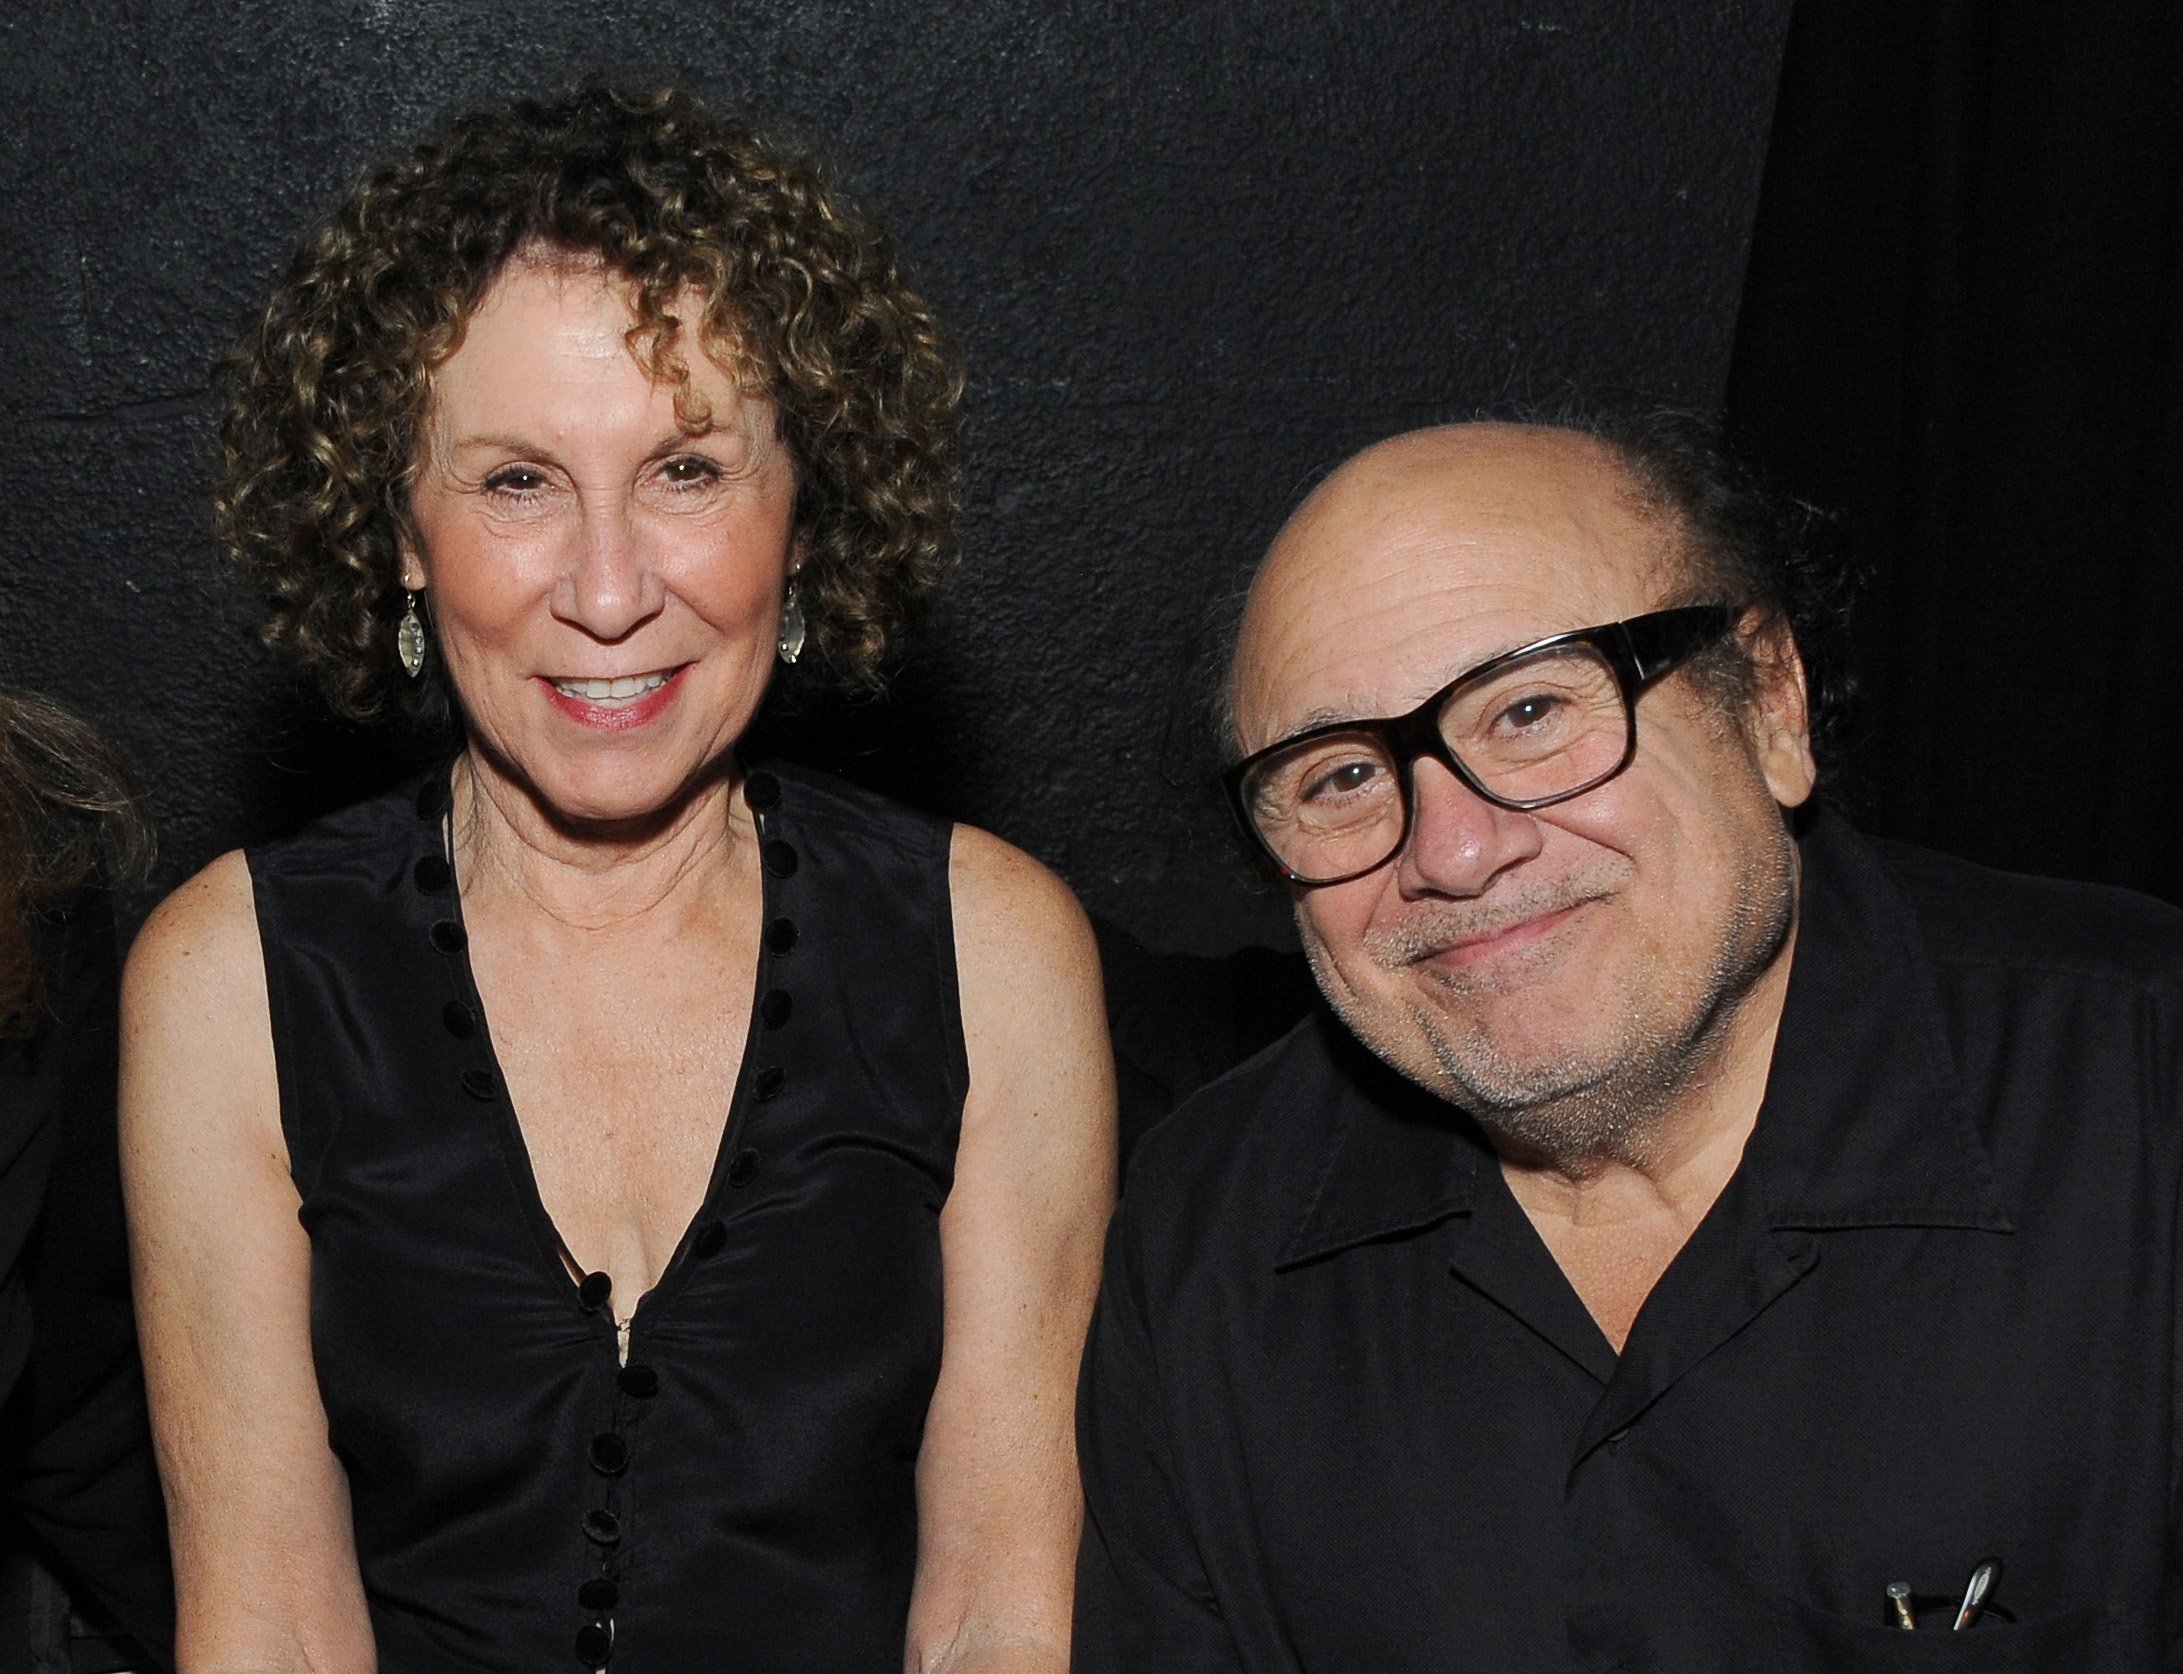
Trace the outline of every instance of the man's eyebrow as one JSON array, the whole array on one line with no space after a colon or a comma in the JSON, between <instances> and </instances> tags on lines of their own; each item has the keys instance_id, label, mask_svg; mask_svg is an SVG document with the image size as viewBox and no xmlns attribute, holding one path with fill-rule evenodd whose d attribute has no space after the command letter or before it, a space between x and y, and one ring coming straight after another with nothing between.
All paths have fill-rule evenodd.
<instances>
[{"instance_id":1,"label":"man's eyebrow","mask_svg":"<svg viewBox=\"0 0 2183 1674\"><path fill-rule=\"evenodd\" d=\"M1360 714L1356 710L1323 705L1301 717L1263 748L1274 748L1323 728L1344 725L1364 727L1396 718L1389 714ZM1436 693L1505 656L1538 642L1536 638L1512 642L1471 660L1434 688Z\"/></svg>"},{"instance_id":2,"label":"man's eyebrow","mask_svg":"<svg viewBox=\"0 0 2183 1674\"><path fill-rule=\"evenodd\" d=\"M1305 714L1263 748L1274 748L1323 728L1344 725L1365 726L1390 717L1375 715L1361 715L1352 710L1329 707L1323 707Z\"/></svg>"},{"instance_id":3,"label":"man's eyebrow","mask_svg":"<svg viewBox=\"0 0 2183 1674\"><path fill-rule=\"evenodd\" d=\"M1360 723L1384 717L1361 715L1351 709L1332 707L1323 707L1309 713L1298 720L1287 735L1292 736L1324 726L1348 722Z\"/></svg>"}]
</instances>

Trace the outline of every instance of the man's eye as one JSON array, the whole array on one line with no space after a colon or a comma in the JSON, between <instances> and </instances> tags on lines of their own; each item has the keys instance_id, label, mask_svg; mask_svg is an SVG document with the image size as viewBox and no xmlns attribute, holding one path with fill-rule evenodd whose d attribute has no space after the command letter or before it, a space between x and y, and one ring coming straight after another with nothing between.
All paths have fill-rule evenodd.
<instances>
[{"instance_id":1,"label":"man's eye","mask_svg":"<svg viewBox=\"0 0 2183 1674\"><path fill-rule=\"evenodd\" d=\"M1308 802L1337 798L1353 794L1367 787L1382 771L1381 765L1372 759L1357 759L1333 764L1314 772L1307 778L1301 799Z\"/></svg>"},{"instance_id":2,"label":"man's eye","mask_svg":"<svg viewBox=\"0 0 2183 1674\"><path fill-rule=\"evenodd\" d=\"M1555 719L1557 712L1564 707L1564 700L1556 694L1539 693L1523 696L1506 705L1500 713L1501 726L1523 731L1535 730Z\"/></svg>"}]
</instances>

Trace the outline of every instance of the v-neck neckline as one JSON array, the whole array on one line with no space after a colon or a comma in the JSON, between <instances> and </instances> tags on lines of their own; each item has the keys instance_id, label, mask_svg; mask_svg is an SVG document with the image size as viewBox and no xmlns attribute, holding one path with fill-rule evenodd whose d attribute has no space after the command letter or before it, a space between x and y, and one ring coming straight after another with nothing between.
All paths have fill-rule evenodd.
<instances>
[{"instance_id":1,"label":"v-neck neckline","mask_svg":"<svg viewBox=\"0 0 2183 1674\"><path fill-rule=\"evenodd\" d=\"M555 1285L577 1308L601 1321L624 1354L640 1317L656 1310L687 1268L693 1237L713 1219L729 1162L736 1152L748 1110L763 1006L774 956L766 931L779 907L775 869L766 863L767 845L781 840L780 799L763 809L750 806L747 794L751 773L743 770L731 795L743 798L752 816L760 890L753 980L746 1010L742 1055L702 1197L656 1280L623 1316L614 1307L610 1288L602 1306L585 1300L585 1284L605 1271L585 1268L567 1243L542 1197L528 1143L492 1036L489 1017L475 980L452 832L452 761L448 766L439 819L424 822L431 837L427 852L439 855L448 869L446 919L456 927L455 945L446 951L458 998L471 1009L476 1023L471 1045L490 1081L494 1124L514 1186L544 1265Z\"/></svg>"}]
</instances>

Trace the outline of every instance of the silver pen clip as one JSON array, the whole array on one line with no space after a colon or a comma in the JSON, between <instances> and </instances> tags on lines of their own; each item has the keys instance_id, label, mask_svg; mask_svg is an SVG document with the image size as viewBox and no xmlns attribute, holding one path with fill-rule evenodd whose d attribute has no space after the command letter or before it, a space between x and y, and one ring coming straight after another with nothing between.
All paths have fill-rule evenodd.
<instances>
[{"instance_id":1,"label":"silver pen clip","mask_svg":"<svg viewBox=\"0 0 2183 1674\"><path fill-rule=\"evenodd\" d=\"M1999 1558L1988 1558L1979 1562L1972 1571L1953 1625L1953 1631L1963 1631L1975 1623L2000 1578L2003 1566Z\"/></svg>"}]
</instances>

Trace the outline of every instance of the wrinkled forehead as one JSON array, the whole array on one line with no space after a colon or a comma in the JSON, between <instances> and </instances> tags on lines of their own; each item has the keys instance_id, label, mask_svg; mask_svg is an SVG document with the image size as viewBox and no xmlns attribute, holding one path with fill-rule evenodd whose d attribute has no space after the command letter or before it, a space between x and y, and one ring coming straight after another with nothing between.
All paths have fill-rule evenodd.
<instances>
[{"instance_id":1,"label":"wrinkled forehead","mask_svg":"<svg viewBox=\"0 0 2183 1674\"><path fill-rule=\"evenodd\" d=\"M1398 469L1333 478L1283 529L1253 585L1238 641L1232 698L1238 745L1245 752L1324 721L1403 713L1478 661L1543 637L1640 614L1663 604L1679 579L1673 528L1639 502L1620 467L1594 443L1523 437L1516 446L1457 448L1453 459L1397 460Z\"/></svg>"},{"instance_id":2,"label":"wrinkled forehead","mask_svg":"<svg viewBox=\"0 0 2183 1674\"><path fill-rule=\"evenodd\" d=\"M683 286L646 311L639 283L590 254L530 245L503 264L467 314L452 347L429 368L420 440L428 452L444 448L450 423L545 419L560 394L570 402L596 408L600 387L612 386L642 405L668 408L687 434L730 425L771 428L771 393L737 343L710 322L707 298L694 286Z\"/></svg>"}]
</instances>

